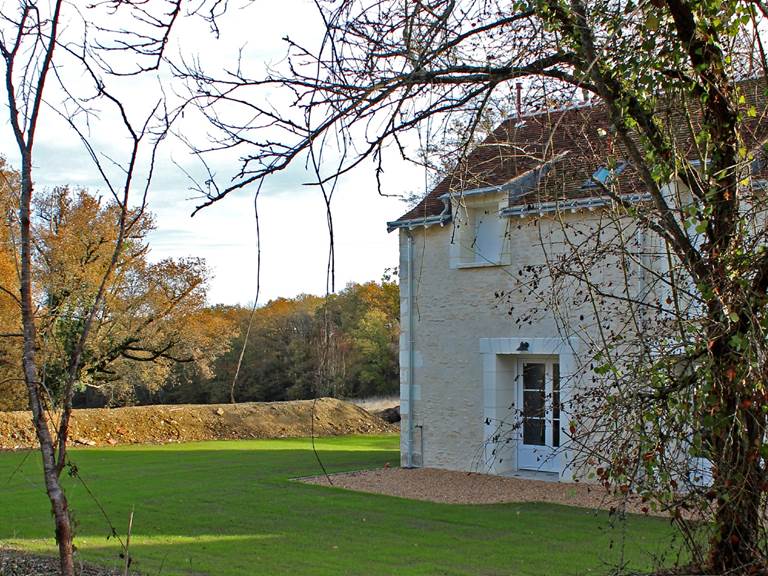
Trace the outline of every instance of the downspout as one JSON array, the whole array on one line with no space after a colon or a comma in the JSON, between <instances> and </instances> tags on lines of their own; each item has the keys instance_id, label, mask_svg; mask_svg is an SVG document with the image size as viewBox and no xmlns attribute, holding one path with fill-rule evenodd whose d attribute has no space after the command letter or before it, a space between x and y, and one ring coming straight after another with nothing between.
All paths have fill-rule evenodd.
<instances>
[{"instance_id":1,"label":"downspout","mask_svg":"<svg viewBox=\"0 0 768 576\"><path fill-rule=\"evenodd\" d=\"M407 345L408 367L407 373L408 377L408 423L406 431L407 452L406 459L406 468L414 468L414 376L415 372L414 365L415 356L414 313L413 309L414 287L414 241L412 231L406 228L407 246L407 261L408 265L407 276L408 280L407 297L407 311L408 341Z\"/></svg>"}]
</instances>

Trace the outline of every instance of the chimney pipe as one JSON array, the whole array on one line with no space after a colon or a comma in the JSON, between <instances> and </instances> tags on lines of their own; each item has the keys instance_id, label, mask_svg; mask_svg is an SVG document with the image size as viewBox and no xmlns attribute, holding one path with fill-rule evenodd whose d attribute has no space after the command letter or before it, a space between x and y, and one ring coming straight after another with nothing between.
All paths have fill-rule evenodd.
<instances>
[{"instance_id":1,"label":"chimney pipe","mask_svg":"<svg viewBox=\"0 0 768 576\"><path fill-rule=\"evenodd\" d=\"M518 119L522 116L521 110L522 106L521 102L522 100L522 83L517 81L516 86L516 111Z\"/></svg>"}]
</instances>

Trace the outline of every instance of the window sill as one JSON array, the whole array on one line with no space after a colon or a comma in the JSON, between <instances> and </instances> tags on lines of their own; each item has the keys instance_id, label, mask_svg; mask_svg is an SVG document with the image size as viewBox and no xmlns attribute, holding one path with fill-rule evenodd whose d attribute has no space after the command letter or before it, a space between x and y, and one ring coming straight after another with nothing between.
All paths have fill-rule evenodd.
<instances>
[{"instance_id":1,"label":"window sill","mask_svg":"<svg viewBox=\"0 0 768 576\"><path fill-rule=\"evenodd\" d=\"M458 262L453 264L451 268L458 269L482 268L497 267L504 265L502 262L494 262L482 261L480 262Z\"/></svg>"}]
</instances>

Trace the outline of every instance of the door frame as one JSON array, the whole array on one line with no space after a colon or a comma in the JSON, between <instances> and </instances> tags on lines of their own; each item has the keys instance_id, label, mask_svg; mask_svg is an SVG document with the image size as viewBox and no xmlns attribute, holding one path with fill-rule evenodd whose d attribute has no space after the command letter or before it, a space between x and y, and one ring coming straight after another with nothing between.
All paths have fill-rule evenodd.
<instances>
[{"instance_id":1,"label":"door frame","mask_svg":"<svg viewBox=\"0 0 768 576\"><path fill-rule=\"evenodd\" d=\"M483 407L482 438L483 469L492 474L509 474L520 470L517 454L517 447L521 439L504 434L501 425L510 419L510 404L517 404L517 362L509 361L539 357L558 357L560 369L560 391L562 407L560 417L561 429L560 448L551 460L550 470L558 474L560 480L567 481L573 479L573 470L570 464L573 456L567 445L568 402L570 398L576 372L576 349L567 338L479 338L479 345L483 369L482 382Z\"/></svg>"},{"instance_id":2,"label":"door frame","mask_svg":"<svg viewBox=\"0 0 768 576\"><path fill-rule=\"evenodd\" d=\"M562 435L562 420L559 409L558 414L557 427L560 428L557 442L555 442L554 405L555 398L553 394L555 378L554 365L558 366L557 376L558 384L558 404L560 394L559 355L542 356L522 355L517 359L517 373L516 386L517 390L518 426L517 459L518 469L559 473L560 465L556 458L560 443L559 439ZM525 444L525 390L524 369L526 364L535 364L544 366L543 412L544 430L543 444Z\"/></svg>"}]
</instances>

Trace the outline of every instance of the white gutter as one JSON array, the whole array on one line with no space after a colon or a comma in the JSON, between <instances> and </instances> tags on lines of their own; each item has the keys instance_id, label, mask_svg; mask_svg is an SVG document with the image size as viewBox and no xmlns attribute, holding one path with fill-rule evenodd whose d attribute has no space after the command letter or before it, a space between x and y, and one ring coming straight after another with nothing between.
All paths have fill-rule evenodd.
<instances>
[{"instance_id":1,"label":"white gutter","mask_svg":"<svg viewBox=\"0 0 768 576\"><path fill-rule=\"evenodd\" d=\"M407 277L408 281L407 296L407 320L408 332L407 351L408 365L407 374L408 418L406 432L407 451L406 456L406 468L414 468L414 462L414 376L415 344L413 302L414 294L414 242L413 235L410 229L406 229L407 245Z\"/></svg>"},{"instance_id":2,"label":"white gutter","mask_svg":"<svg viewBox=\"0 0 768 576\"><path fill-rule=\"evenodd\" d=\"M511 198L518 198L534 191L541 178L550 172L553 166L568 156L571 152L566 150L540 165L525 172L513 178L504 184L453 192L445 193L438 197L445 205L440 215L427 216L413 219L392 221L387 223L388 232L401 228L411 230L416 227L428 227L435 224L443 225L451 220L451 199L458 199L466 197L504 192L509 194Z\"/></svg>"},{"instance_id":3,"label":"white gutter","mask_svg":"<svg viewBox=\"0 0 768 576\"><path fill-rule=\"evenodd\" d=\"M393 230L402 228L410 231L411 230L416 227L428 227L436 224L443 225L450 221L450 215L444 216L442 214L428 217L414 219L393 221L387 223L387 231L392 232Z\"/></svg>"},{"instance_id":4,"label":"white gutter","mask_svg":"<svg viewBox=\"0 0 768 576\"><path fill-rule=\"evenodd\" d=\"M428 227L434 224L438 224L442 226L451 220L450 205L450 199L441 197L444 204L442 212L438 215L428 216L420 218L387 222L387 231L391 232L396 229L402 228L410 230L416 227Z\"/></svg>"},{"instance_id":5,"label":"white gutter","mask_svg":"<svg viewBox=\"0 0 768 576\"><path fill-rule=\"evenodd\" d=\"M610 205L615 201L609 196L599 196L601 197L584 198L562 201L528 204L509 207L500 211L500 215L504 217L518 216L522 218L528 215L541 215L548 213L570 210L574 212L581 209L586 209L590 210L599 207ZM619 198L624 202L635 203L651 200L651 195L646 193L644 194L633 194L623 195Z\"/></svg>"}]
</instances>

